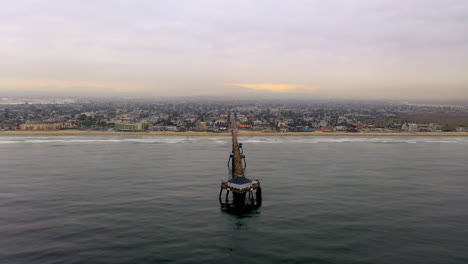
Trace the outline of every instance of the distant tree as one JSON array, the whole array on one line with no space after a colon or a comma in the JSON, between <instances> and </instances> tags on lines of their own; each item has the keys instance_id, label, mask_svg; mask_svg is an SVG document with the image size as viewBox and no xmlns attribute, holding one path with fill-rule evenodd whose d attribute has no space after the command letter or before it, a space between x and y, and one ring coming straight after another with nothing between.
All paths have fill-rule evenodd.
<instances>
[{"instance_id":1,"label":"distant tree","mask_svg":"<svg viewBox=\"0 0 468 264\"><path fill-rule=\"evenodd\" d=\"M163 126L172 126L175 124L169 119L167 120L163 120L162 123Z\"/></svg>"}]
</instances>

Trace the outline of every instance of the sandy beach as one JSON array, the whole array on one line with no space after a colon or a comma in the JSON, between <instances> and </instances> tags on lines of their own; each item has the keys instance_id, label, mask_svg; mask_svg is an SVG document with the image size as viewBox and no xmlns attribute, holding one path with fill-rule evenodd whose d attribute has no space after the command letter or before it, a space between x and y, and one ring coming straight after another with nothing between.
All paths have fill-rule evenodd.
<instances>
[{"instance_id":1,"label":"sandy beach","mask_svg":"<svg viewBox=\"0 0 468 264\"><path fill-rule=\"evenodd\" d=\"M154 131L150 132L124 132L102 131L65 130L58 131L0 131L0 136L189 136L212 137L226 137L231 135L227 132L218 133L212 132L197 132L193 131L183 132L159 132ZM359 136L367 137L392 136L409 136L413 137L418 136L468 136L468 132L416 132L412 133L406 132L359 132L355 133L339 132L323 132L319 131L311 132L293 132L279 133L255 131L244 131L240 130L240 136L336 136L340 137Z\"/></svg>"}]
</instances>

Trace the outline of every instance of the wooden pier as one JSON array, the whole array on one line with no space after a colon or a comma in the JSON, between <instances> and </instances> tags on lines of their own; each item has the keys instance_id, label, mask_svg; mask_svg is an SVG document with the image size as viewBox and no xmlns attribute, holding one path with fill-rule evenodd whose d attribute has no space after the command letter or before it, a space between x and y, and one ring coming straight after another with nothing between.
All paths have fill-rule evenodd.
<instances>
[{"instance_id":1,"label":"wooden pier","mask_svg":"<svg viewBox=\"0 0 468 264\"><path fill-rule=\"evenodd\" d=\"M222 209L229 210L234 210L238 212L243 212L260 206L262 202L262 194L259 180L250 180L245 176L246 166L245 156L243 152L242 144L238 143L238 131L236 125L231 125L232 141L232 152L229 158L228 164L229 172L229 180L221 182L221 187L219 195L219 200ZM233 116L232 119L236 120Z\"/></svg>"}]
</instances>

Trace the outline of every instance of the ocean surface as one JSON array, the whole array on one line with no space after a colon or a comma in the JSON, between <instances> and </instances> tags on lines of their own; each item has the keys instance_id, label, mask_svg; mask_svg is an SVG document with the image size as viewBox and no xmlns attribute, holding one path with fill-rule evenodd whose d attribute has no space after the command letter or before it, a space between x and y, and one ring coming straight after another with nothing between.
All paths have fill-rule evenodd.
<instances>
[{"instance_id":1,"label":"ocean surface","mask_svg":"<svg viewBox=\"0 0 468 264\"><path fill-rule=\"evenodd\" d=\"M468 137L374 137L260 137L240 138L247 158L247 177L261 180L263 190L263 204L261 208L244 215L229 214L219 209L218 198L220 181L228 177L227 162L230 151L230 138L180 137L4 137L0 138L0 264L105 263L382 263L468 263Z\"/></svg>"}]
</instances>

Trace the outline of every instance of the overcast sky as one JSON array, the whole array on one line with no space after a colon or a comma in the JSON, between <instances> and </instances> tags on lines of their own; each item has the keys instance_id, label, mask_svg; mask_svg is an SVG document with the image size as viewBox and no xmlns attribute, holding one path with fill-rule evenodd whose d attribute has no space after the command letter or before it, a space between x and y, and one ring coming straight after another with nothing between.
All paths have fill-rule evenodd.
<instances>
[{"instance_id":1,"label":"overcast sky","mask_svg":"<svg viewBox=\"0 0 468 264\"><path fill-rule=\"evenodd\" d=\"M257 1L253 0L213 1L194 0L140 1L97 0L9 1L4 0L0 9L0 92L34 92L82 94L103 94L186 95L225 94L239 89L247 94L251 89L267 93L292 93L342 98L429 99L468 99L468 0L361 0Z\"/></svg>"}]
</instances>

